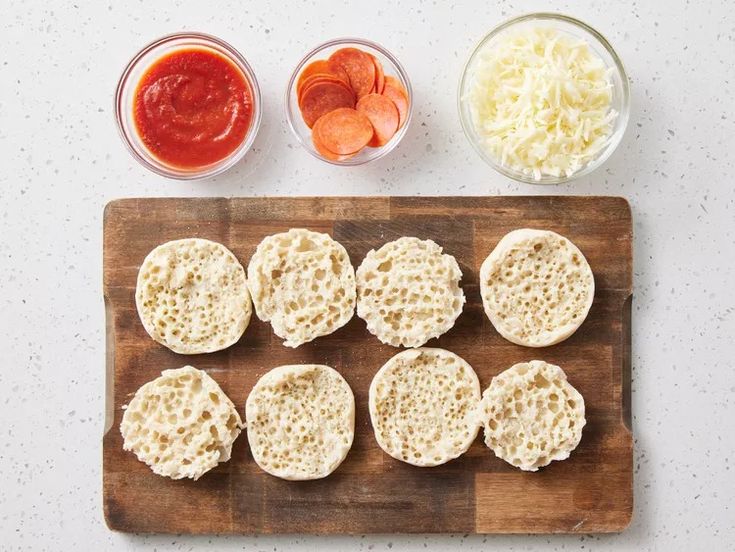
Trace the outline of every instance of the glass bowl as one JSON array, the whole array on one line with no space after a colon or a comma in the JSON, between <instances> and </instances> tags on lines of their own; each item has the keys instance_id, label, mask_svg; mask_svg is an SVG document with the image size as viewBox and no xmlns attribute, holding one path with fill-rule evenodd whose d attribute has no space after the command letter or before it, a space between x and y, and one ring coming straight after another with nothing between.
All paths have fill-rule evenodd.
<instances>
[{"instance_id":1,"label":"glass bowl","mask_svg":"<svg viewBox=\"0 0 735 552\"><path fill-rule=\"evenodd\" d=\"M380 158L387 154L395 148L404 136L411 121L413 109L413 97L411 85L405 70L397 59L387 50L377 43L368 40L356 38L338 38L321 44L310 51L300 60L293 72L288 83L285 98L285 109L287 121L292 132L304 148L312 155L328 163L343 166L351 166L360 165ZM311 139L311 130L304 122L299 108L297 94L297 85L298 77L305 66L315 60L328 58L336 50L345 47L355 47L373 55L382 63L385 75L391 75L399 80L407 92L408 98L408 113L403 125L387 143L379 147L365 147L351 158L339 161L328 159L321 155L315 148Z\"/></svg>"},{"instance_id":2,"label":"glass bowl","mask_svg":"<svg viewBox=\"0 0 735 552\"><path fill-rule=\"evenodd\" d=\"M252 145L259 128L262 116L261 107L261 95L257 80L252 69L245 59L236 49L226 42L214 36L196 32L184 32L167 35L147 45L134 56L123 72L116 89L114 111L118 128L123 141L133 157L149 170L164 177L182 180L193 180L211 177L221 173L230 168L241 159ZM238 147L226 157L208 165L189 169L169 165L154 156L146 147L138 134L133 117L133 102L137 86L141 78L153 63L165 55L177 50L193 48L213 51L225 58L241 71L251 90L253 101L253 111L251 123L247 133Z\"/></svg>"},{"instance_id":3,"label":"glass bowl","mask_svg":"<svg viewBox=\"0 0 735 552\"><path fill-rule=\"evenodd\" d=\"M555 184L564 183L588 175L607 160L619 144L623 136L629 119L630 109L630 98L628 78L622 63L610 44L600 33L585 23L568 16L554 13L531 13L507 20L490 31L479 43L472 52L463 70L459 85L458 102L461 124L466 136L481 158L497 171L510 178L520 182L536 184ZM607 141L603 148L584 166L576 172L568 176L541 175L540 179L503 165L482 147L480 135L476 132L468 102L464 100L472 83L472 71L480 52L507 30L520 28L524 26L536 26L549 27L568 35L586 41L594 53L600 57L611 72L612 95L611 108L618 113Z\"/></svg>"}]
</instances>

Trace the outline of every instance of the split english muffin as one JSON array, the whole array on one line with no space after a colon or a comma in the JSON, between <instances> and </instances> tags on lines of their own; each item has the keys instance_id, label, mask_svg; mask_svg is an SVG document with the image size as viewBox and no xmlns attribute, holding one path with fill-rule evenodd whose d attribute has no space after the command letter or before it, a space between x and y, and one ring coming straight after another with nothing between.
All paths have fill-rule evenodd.
<instances>
[{"instance_id":1,"label":"split english muffin","mask_svg":"<svg viewBox=\"0 0 735 552\"><path fill-rule=\"evenodd\" d=\"M466 299L459 283L463 275L455 258L442 252L442 248L431 240L423 240L413 237L402 237L368 253L356 272L357 284L357 314L366 322L368 330L382 342L393 346L418 347L450 330L461 313Z\"/></svg>"},{"instance_id":2,"label":"split english muffin","mask_svg":"<svg viewBox=\"0 0 735 552\"><path fill-rule=\"evenodd\" d=\"M369 410L375 436L380 447L393 458L421 467L437 466L458 457L470 447L480 429L474 413L480 398L480 385L476 374L468 363L452 352L435 348L418 348L401 352L390 359L375 375L369 388Z\"/></svg>"},{"instance_id":3,"label":"split english muffin","mask_svg":"<svg viewBox=\"0 0 735 552\"><path fill-rule=\"evenodd\" d=\"M250 295L247 287L245 271L235 256L223 245L206 239L191 238L171 241L158 246L147 255L139 270L135 292L136 306L142 323L148 334L157 342L180 354L194 354L214 352L231 346L239 340L249 323L252 311Z\"/></svg>"},{"instance_id":4,"label":"split english muffin","mask_svg":"<svg viewBox=\"0 0 735 552\"><path fill-rule=\"evenodd\" d=\"M307 480L323 478L331 473L342 463L350 449L354 438L355 401L352 391L342 376L332 368L324 365L289 365L275 368L261 377L247 398L246 409L247 434L254 460L267 473L288 480Z\"/></svg>"},{"instance_id":5,"label":"split english muffin","mask_svg":"<svg viewBox=\"0 0 735 552\"><path fill-rule=\"evenodd\" d=\"M480 272L481 295L485 312L495 328L504 338L516 344L531 347L546 347L560 342L571 336L583 323L593 302L595 285L591 268L581 251L568 239L552 231L528 229L519 229L506 234L482 264Z\"/></svg>"},{"instance_id":6,"label":"split english muffin","mask_svg":"<svg viewBox=\"0 0 735 552\"><path fill-rule=\"evenodd\" d=\"M495 377L483 394L479 410L479 418L484 427L485 443L500 458L525 471L535 471L553 461L566 459L580 442L585 422L585 405L583 397L567 380L566 374L560 367L537 360L516 364Z\"/></svg>"},{"instance_id":7,"label":"split english muffin","mask_svg":"<svg viewBox=\"0 0 735 552\"><path fill-rule=\"evenodd\" d=\"M355 305L355 273L345 248L327 234L314 232L304 229L292 229L286 232L268 236L261 241L248 266L248 283L257 315L263 321L270 322L274 332L283 339L286 346L297 347L318 337L330 334L346 324L353 316Z\"/></svg>"},{"instance_id":8,"label":"split english muffin","mask_svg":"<svg viewBox=\"0 0 735 552\"><path fill-rule=\"evenodd\" d=\"M232 402L208 374L191 366L186 366L178 369L164 370L160 376L139 388L125 409L120 428L124 441L123 448L136 454L138 460L147 464L155 474L175 479L190 478L195 480L220 463L229 460L233 443L240 433L244 425Z\"/></svg>"}]
</instances>

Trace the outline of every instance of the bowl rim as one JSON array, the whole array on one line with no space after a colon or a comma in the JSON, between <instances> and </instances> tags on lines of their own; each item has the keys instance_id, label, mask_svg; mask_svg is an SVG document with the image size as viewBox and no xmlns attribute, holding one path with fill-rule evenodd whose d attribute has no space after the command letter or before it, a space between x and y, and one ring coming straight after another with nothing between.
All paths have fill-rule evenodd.
<instances>
[{"instance_id":1,"label":"bowl rim","mask_svg":"<svg viewBox=\"0 0 735 552\"><path fill-rule=\"evenodd\" d=\"M473 148L484 161L499 173L515 181L529 184L544 185L564 184L588 175L604 164L618 147L627 129L630 116L630 86L627 73L620 57L604 35L588 24L574 17L562 13L552 12L530 12L507 18L487 32L475 45L465 63L460 77L457 98L457 106L463 132ZM468 69L482 47L505 30L515 25L530 21L559 21L570 24L590 34L610 56L621 80L621 108L616 121L617 130L613 130L604 149L581 169L571 175L556 177L544 175L538 180L503 166L484 151L473 137L475 132L471 127L471 123L464 114L463 105L463 93L468 76Z\"/></svg>"},{"instance_id":2,"label":"bowl rim","mask_svg":"<svg viewBox=\"0 0 735 552\"><path fill-rule=\"evenodd\" d=\"M115 89L113 111L118 132L126 148L139 163L152 172L167 178L185 181L200 180L216 176L229 169L242 159L252 146L262 121L262 100L260 87L254 71L243 55L227 41L207 33L195 31L181 31L164 35L144 45L129 61L122 72ZM142 59L160 47L178 40L201 40L202 44L188 46L193 47L209 48L226 58L241 71L251 89L253 97L253 111L251 124L245 137L235 150L226 157L216 162L194 170L183 170L172 167L161 161L155 164L141 154L132 143L133 138L128 133L127 126L124 122L126 107L123 100L127 87L138 83L131 83L130 78L133 71ZM137 131L132 127L132 133ZM142 144L140 148L147 149ZM152 159L156 158L150 153Z\"/></svg>"},{"instance_id":3,"label":"bowl rim","mask_svg":"<svg viewBox=\"0 0 735 552\"><path fill-rule=\"evenodd\" d=\"M311 49L299 60L288 81L285 92L284 105L286 120L291 131L303 148L314 157L327 163L337 166L359 166L381 158L397 147L405 135L412 119L413 113L413 92L410 80L405 69L398 59L383 46L371 40L354 37L339 37L321 43ZM328 48L339 45L357 45L366 46L379 52L388 59L395 68L401 81L405 86L409 101L408 114L403 124L389 142L378 148L373 148L377 152L374 157L360 159L350 158L343 161L331 160L322 156L311 147L297 129L294 119L298 114L293 113L291 106L291 95L301 71L312 59L318 53Z\"/></svg>"}]
</instances>

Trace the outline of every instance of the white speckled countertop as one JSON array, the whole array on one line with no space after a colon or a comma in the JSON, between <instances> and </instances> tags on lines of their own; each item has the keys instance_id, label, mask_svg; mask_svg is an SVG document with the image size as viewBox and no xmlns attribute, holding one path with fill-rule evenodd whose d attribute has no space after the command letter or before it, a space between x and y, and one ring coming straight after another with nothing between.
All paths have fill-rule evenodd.
<instances>
[{"instance_id":1,"label":"white speckled countertop","mask_svg":"<svg viewBox=\"0 0 735 552\"><path fill-rule=\"evenodd\" d=\"M733 550L735 546L735 298L735 11L731 2L666 0L633 2L555 1L554 8L585 20L607 35L627 65L632 87L633 106L630 127L618 150L597 174L567 186L544 188L515 184L492 172L476 155L461 133L456 106L456 89L462 65L474 43L502 18L551 5L543 2L442 2L170 2L159 8L148 2L2 2L0 6L0 333L1 344L0 393L3 443L0 447L0 549L5 550L385 550ZM635 515L625 534L603 536L419 536L198 538L115 534L105 528L101 505L101 446L104 382L104 322L101 289L101 217L105 202L123 196L210 196L337 193L350 194L605 194L627 196L633 208L635 243L633 417L635 440ZM131 158L118 138L111 111L113 89L124 64L148 40L183 28L217 34L239 48L254 66L264 95L265 117L254 148L234 170L205 183L178 183L151 175ZM307 155L290 134L283 117L282 96L291 69L303 53L318 42L340 35L368 36L390 48L406 66L415 88L415 118L406 138L395 152L370 166L350 169L331 167Z\"/></svg>"}]
</instances>

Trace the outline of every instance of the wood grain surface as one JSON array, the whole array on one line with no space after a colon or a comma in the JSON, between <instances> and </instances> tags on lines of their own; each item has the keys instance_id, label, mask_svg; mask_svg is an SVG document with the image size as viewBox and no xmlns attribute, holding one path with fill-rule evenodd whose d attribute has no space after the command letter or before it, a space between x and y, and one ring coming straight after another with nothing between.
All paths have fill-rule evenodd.
<instances>
[{"instance_id":1,"label":"wood grain surface","mask_svg":"<svg viewBox=\"0 0 735 552\"><path fill-rule=\"evenodd\" d=\"M622 530L631 522L633 469L630 403L630 320L632 277L632 233L630 208L622 197L347 197L343 198L123 199L106 205L104 220L104 293L107 321L107 394L103 460L104 515L109 527L119 531L185 533L315 533L322 534L401 533L492 533L613 532ZM369 419L367 401L370 380L383 363L400 350L380 343L357 317L337 332L295 349L285 348L267 325L254 317L243 338L227 350L207 355L181 356L150 340L135 311L134 291L138 268L148 252L160 243L177 238L200 237L222 242L246 265L263 236L300 226L329 233L345 246L355 267L369 250L404 235L433 239L459 260L467 303L453 330L426 345L449 349L467 360L478 373L483 390L495 375L517 362L539 358L560 365L586 400L587 422L580 445L567 461L555 462L536 473L524 473L496 458L482 441L482 432L466 455L436 468L417 468L390 458L376 445ZM119 427L123 406L138 388L164 370L189 364L207 370L234 402L243 417L245 399L257 379L274 366L294 363L325 363L337 369L351 385L356 399L356 432L353 447L342 466L326 479L308 482L284 482L261 471L253 461L244 432L234 445L233 457L196 481L172 481L155 475L131 453L123 451ZM478 281L480 264L505 232L524 227L554 230L570 238L585 254L595 275L596 293L588 318L571 339L545 349L529 349L509 343L497 334L482 310Z\"/></svg>"}]
</instances>

